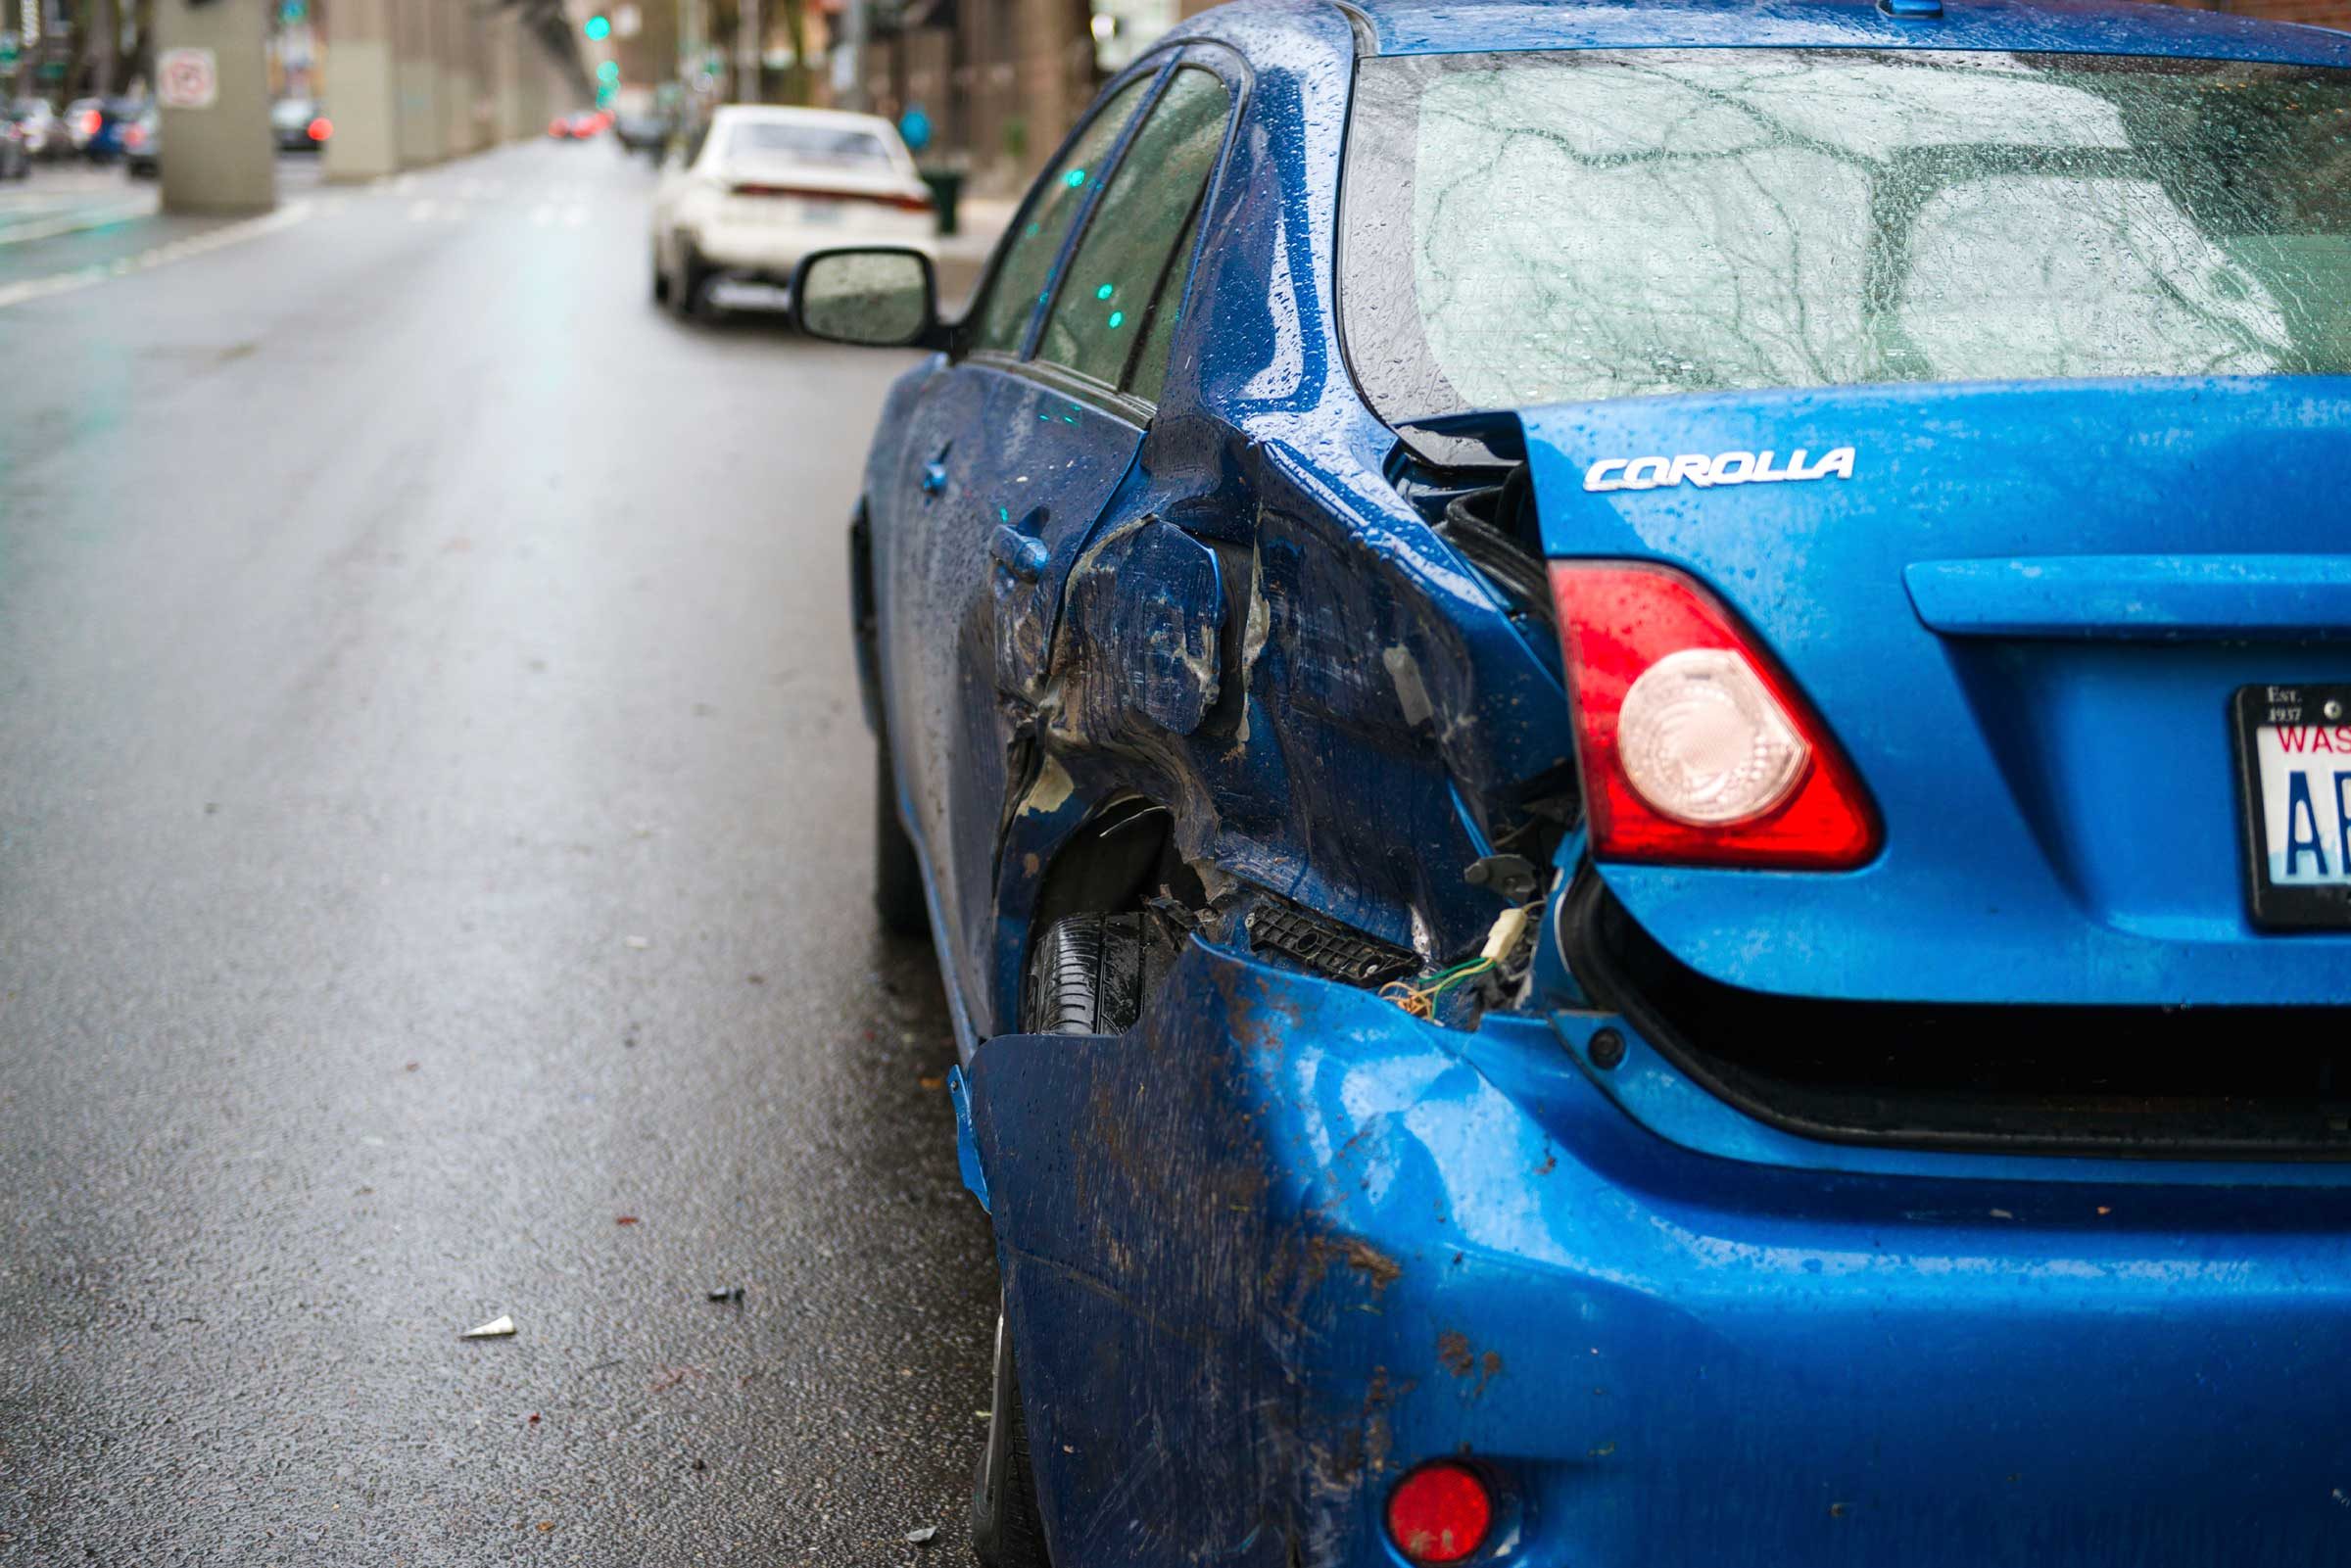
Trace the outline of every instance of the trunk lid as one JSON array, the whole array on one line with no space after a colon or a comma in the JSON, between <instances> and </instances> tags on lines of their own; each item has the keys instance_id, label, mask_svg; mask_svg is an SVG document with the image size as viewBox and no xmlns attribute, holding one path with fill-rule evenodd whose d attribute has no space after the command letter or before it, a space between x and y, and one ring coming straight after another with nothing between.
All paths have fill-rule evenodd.
<instances>
[{"instance_id":1,"label":"trunk lid","mask_svg":"<svg viewBox=\"0 0 2351 1568\"><path fill-rule=\"evenodd\" d=\"M2197 1004L2336 1002L2351 972L2351 933L2263 934L2249 921L2231 697L2242 686L2351 681L2351 378L2305 378L1897 386L1645 399L1526 410L1520 415L1548 555L1657 560L1688 570L1731 603L1786 665L1845 746L1885 816L1885 852L1861 871L1830 875L1602 865L1602 875L1635 919L1678 960L1725 983L1770 992L1890 1000Z\"/></svg>"}]
</instances>

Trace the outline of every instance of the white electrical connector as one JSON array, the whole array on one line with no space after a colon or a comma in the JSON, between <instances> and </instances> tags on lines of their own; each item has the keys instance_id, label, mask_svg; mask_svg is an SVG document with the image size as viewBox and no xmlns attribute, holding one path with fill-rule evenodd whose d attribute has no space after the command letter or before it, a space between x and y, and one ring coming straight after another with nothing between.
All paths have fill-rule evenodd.
<instances>
[{"instance_id":1,"label":"white electrical connector","mask_svg":"<svg viewBox=\"0 0 2351 1568\"><path fill-rule=\"evenodd\" d=\"M1514 906L1504 911L1492 926L1481 951L1481 959L1498 964L1516 946L1526 927L1529 916L1526 908Z\"/></svg>"}]
</instances>

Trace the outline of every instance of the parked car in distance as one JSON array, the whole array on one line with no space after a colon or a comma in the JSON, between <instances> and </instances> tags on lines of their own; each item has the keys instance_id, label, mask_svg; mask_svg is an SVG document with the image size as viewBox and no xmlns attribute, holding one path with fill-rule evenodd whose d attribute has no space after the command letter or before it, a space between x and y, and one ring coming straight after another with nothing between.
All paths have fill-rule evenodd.
<instances>
[{"instance_id":1,"label":"parked car in distance","mask_svg":"<svg viewBox=\"0 0 2351 1568\"><path fill-rule=\"evenodd\" d=\"M278 150L288 152L319 152L332 134L333 128L322 105L312 98L287 98L273 104L270 113L272 137Z\"/></svg>"},{"instance_id":2,"label":"parked car in distance","mask_svg":"<svg viewBox=\"0 0 2351 1568\"><path fill-rule=\"evenodd\" d=\"M96 97L85 97L69 102L62 114L71 152L87 155L92 140L97 134L105 119L105 101Z\"/></svg>"},{"instance_id":3,"label":"parked car in distance","mask_svg":"<svg viewBox=\"0 0 2351 1568\"><path fill-rule=\"evenodd\" d=\"M120 97L102 101L98 112L98 122L83 148L84 153L92 162L111 163L126 154L126 133L149 114L151 106L143 100Z\"/></svg>"},{"instance_id":4,"label":"parked car in distance","mask_svg":"<svg viewBox=\"0 0 2351 1568\"><path fill-rule=\"evenodd\" d=\"M582 111L558 117L550 122L548 133L552 139L585 141L593 139L604 129L608 121L607 117L600 112Z\"/></svg>"},{"instance_id":5,"label":"parked car in distance","mask_svg":"<svg viewBox=\"0 0 2351 1568\"><path fill-rule=\"evenodd\" d=\"M672 134L673 122L670 116L650 111L640 113L622 113L615 117L613 123L614 134L624 152L632 154L645 153L658 160Z\"/></svg>"},{"instance_id":6,"label":"parked car in distance","mask_svg":"<svg viewBox=\"0 0 2351 1568\"><path fill-rule=\"evenodd\" d=\"M936 224L933 200L895 127L880 117L827 110L731 105L719 108L708 121L673 143L654 193L650 217L651 294L684 317L701 309L709 282L724 277L785 284L800 258L820 248L889 243L933 255Z\"/></svg>"},{"instance_id":7,"label":"parked car in distance","mask_svg":"<svg viewBox=\"0 0 2351 1568\"><path fill-rule=\"evenodd\" d=\"M46 99L31 97L18 100L12 111L15 120L24 129L25 150L36 160L47 161L69 156L72 149L66 122Z\"/></svg>"},{"instance_id":8,"label":"parked car in distance","mask_svg":"<svg viewBox=\"0 0 2351 1568\"><path fill-rule=\"evenodd\" d=\"M24 180L29 176L33 157L25 144L25 134L22 125L13 119L0 120L0 179Z\"/></svg>"},{"instance_id":9,"label":"parked car in distance","mask_svg":"<svg viewBox=\"0 0 2351 1568\"><path fill-rule=\"evenodd\" d=\"M884 400L849 528L850 626L877 752L876 899L887 926L932 934L957 1037L959 1164L994 1228L1002 1306L973 1531L986 1568L1142 1562L1251 1568L1615 1568L1690 1564L2231 1568L2345 1561L2351 1336L2351 34L2116 0L1655 0L1640 6L1515 0L1236 0L1182 23L1110 81L1029 193L962 319L940 321L930 261L905 245L812 252L792 283L794 323L814 337L920 353Z\"/></svg>"},{"instance_id":10,"label":"parked car in distance","mask_svg":"<svg viewBox=\"0 0 2351 1568\"><path fill-rule=\"evenodd\" d=\"M150 106L134 119L124 122L120 128L120 142L126 171L132 177L154 177L159 174L162 146L160 110Z\"/></svg>"}]
</instances>

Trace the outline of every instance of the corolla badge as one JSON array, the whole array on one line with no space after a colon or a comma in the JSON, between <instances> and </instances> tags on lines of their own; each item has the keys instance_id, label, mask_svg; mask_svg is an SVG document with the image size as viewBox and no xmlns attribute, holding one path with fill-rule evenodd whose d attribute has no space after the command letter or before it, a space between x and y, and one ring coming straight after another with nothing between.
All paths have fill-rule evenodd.
<instances>
[{"instance_id":1,"label":"corolla badge","mask_svg":"<svg viewBox=\"0 0 2351 1568\"><path fill-rule=\"evenodd\" d=\"M1655 489L1690 483L1702 487L1853 477L1855 448L1839 446L1810 463L1807 449L1794 449L1784 466L1774 467L1776 451L1728 451L1715 454L1691 453L1604 459L1589 466L1582 487L1588 492Z\"/></svg>"}]
</instances>

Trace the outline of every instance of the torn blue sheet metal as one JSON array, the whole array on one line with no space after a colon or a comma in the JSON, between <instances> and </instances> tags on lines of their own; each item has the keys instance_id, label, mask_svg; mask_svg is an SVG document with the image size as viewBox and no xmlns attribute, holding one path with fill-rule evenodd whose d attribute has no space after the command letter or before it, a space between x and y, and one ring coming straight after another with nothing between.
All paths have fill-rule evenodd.
<instances>
[{"instance_id":1,"label":"torn blue sheet metal","mask_svg":"<svg viewBox=\"0 0 2351 1568\"><path fill-rule=\"evenodd\" d=\"M2058 1560L2139 1564L2335 1561L2350 1547L2351 1193L2268 1187L2260 1169L1985 1158L1967 1176L1804 1168L1699 1154L1646 1130L1598 1086L1569 1044L1603 1022L1496 1017L1467 1034L1421 1024L1372 996L1193 945L1154 1017L1130 1037L1002 1036L981 1047L970 1085L1032 1431L1053 1434L1034 1455L1055 1561L1069 1563L1394 1564L1377 1513L1400 1472L1431 1455L1470 1456L1502 1491L1505 1530L1487 1560L1608 1568L1656 1563L1963 1565Z\"/></svg>"},{"instance_id":2,"label":"torn blue sheet metal","mask_svg":"<svg viewBox=\"0 0 2351 1568\"><path fill-rule=\"evenodd\" d=\"M987 1183L974 1124L969 1084L961 1067L950 1067L946 1076L948 1089L956 1119L959 1174L966 1188L975 1198L984 1212L991 1212Z\"/></svg>"}]
</instances>

